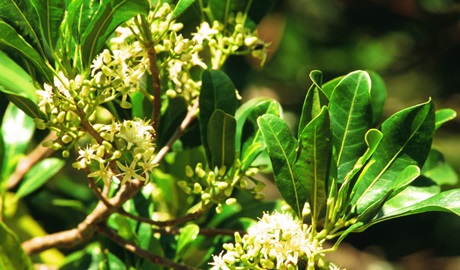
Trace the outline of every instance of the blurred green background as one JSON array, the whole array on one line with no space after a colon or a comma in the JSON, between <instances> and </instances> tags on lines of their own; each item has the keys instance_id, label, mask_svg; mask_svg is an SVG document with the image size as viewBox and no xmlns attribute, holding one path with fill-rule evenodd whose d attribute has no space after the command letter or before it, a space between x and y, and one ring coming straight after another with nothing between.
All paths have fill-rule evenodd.
<instances>
[{"instance_id":1,"label":"blurred green background","mask_svg":"<svg viewBox=\"0 0 460 270\"><path fill-rule=\"evenodd\" d=\"M301 110L303 99L310 84L308 73L314 69L322 70L325 81L358 69L372 69L382 76L387 85L388 95L384 118L403 108L425 101L432 96L437 108L450 107L460 113L460 2L446 0L278 0L271 14L263 19L258 28L260 37L271 43L268 63L262 68L252 59L231 58L226 68L244 99L261 95L274 97L280 101L285 111L285 118L295 127ZM414 216L380 224L363 233L350 236L338 253L330 257L340 265L352 269L460 269L460 218L444 213L435 213ZM434 146L443 152L456 171L460 173L460 120L458 117L438 130Z\"/></svg>"}]
</instances>

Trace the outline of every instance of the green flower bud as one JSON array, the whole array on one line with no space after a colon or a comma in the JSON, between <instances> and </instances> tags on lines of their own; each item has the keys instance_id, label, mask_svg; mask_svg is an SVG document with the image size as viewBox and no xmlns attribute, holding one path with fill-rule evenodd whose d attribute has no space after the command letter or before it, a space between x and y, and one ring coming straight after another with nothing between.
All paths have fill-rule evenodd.
<instances>
[{"instance_id":1,"label":"green flower bud","mask_svg":"<svg viewBox=\"0 0 460 270\"><path fill-rule=\"evenodd\" d=\"M195 171L196 175L200 178L204 178L206 175L205 171L200 167L198 165L195 169Z\"/></svg>"},{"instance_id":2,"label":"green flower bud","mask_svg":"<svg viewBox=\"0 0 460 270\"><path fill-rule=\"evenodd\" d=\"M203 200L207 200L211 199L211 195L208 193L204 193L201 195L201 199Z\"/></svg>"},{"instance_id":3,"label":"green flower bud","mask_svg":"<svg viewBox=\"0 0 460 270\"><path fill-rule=\"evenodd\" d=\"M218 172L219 176L223 177L226 173L227 169L227 168L224 164L223 166L219 168Z\"/></svg>"},{"instance_id":4,"label":"green flower bud","mask_svg":"<svg viewBox=\"0 0 460 270\"><path fill-rule=\"evenodd\" d=\"M226 198L225 204L230 206L231 205L235 204L237 201L237 199L235 198L228 198L227 200Z\"/></svg>"},{"instance_id":5,"label":"green flower bud","mask_svg":"<svg viewBox=\"0 0 460 270\"><path fill-rule=\"evenodd\" d=\"M230 185L226 182L223 182L219 181L217 184L217 187L221 190L227 189L226 188Z\"/></svg>"},{"instance_id":6,"label":"green flower bud","mask_svg":"<svg viewBox=\"0 0 460 270\"><path fill-rule=\"evenodd\" d=\"M62 153L62 155L64 158L68 158L70 156L70 152L68 150L64 150Z\"/></svg>"},{"instance_id":7,"label":"green flower bud","mask_svg":"<svg viewBox=\"0 0 460 270\"><path fill-rule=\"evenodd\" d=\"M202 189L202 186L198 183L194 183L194 185L193 190L195 194L197 194L201 193Z\"/></svg>"},{"instance_id":8,"label":"green flower bud","mask_svg":"<svg viewBox=\"0 0 460 270\"><path fill-rule=\"evenodd\" d=\"M192 168L188 165L186 165L185 170L185 172L186 176L190 178L193 177L194 173Z\"/></svg>"},{"instance_id":9,"label":"green flower bud","mask_svg":"<svg viewBox=\"0 0 460 270\"><path fill-rule=\"evenodd\" d=\"M63 135L65 136L61 136L63 137L61 138L64 143L66 144L70 143L73 139L72 136L71 136L67 134Z\"/></svg>"}]
</instances>

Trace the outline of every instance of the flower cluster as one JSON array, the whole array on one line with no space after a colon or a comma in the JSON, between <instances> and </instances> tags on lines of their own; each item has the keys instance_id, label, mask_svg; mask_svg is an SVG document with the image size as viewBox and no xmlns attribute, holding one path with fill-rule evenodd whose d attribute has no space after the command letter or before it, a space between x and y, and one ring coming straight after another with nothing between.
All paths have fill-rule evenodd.
<instances>
[{"instance_id":1,"label":"flower cluster","mask_svg":"<svg viewBox=\"0 0 460 270\"><path fill-rule=\"evenodd\" d=\"M271 215L265 213L261 219L256 224L249 228L248 233L241 237L238 232L235 235L235 243L230 243L224 244L225 252L213 257L214 260L212 270L223 269L296 269L300 260L309 258L313 252L318 251L316 246L309 240L309 227L294 219L291 215L275 212Z\"/></svg>"},{"instance_id":2,"label":"flower cluster","mask_svg":"<svg viewBox=\"0 0 460 270\"><path fill-rule=\"evenodd\" d=\"M122 123L113 123L109 125L97 125L96 129L104 140L101 144L94 141L85 148L79 150L79 155L78 160L73 166L78 169L82 169L90 167L92 172L88 176L101 179L108 185L113 178L123 184L134 179L149 182L150 173L157 165L154 161L155 155L154 132L153 128L149 123L139 119L133 120L126 120ZM114 173L109 164L115 162L119 174Z\"/></svg>"},{"instance_id":3,"label":"flower cluster","mask_svg":"<svg viewBox=\"0 0 460 270\"><path fill-rule=\"evenodd\" d=\"M179 181L178 184L187 194L193 194L200 195L203 206L210 204L216 204L216 210L219 214L222 210L223 204L230 205L236 202L236 199L231 197L234 188L244 189L250 193L257 199L261 199L265 196L260 192L266 185L262 182L251 177L259 171L255 168L246 171L243 175L236 173L228 172L225 166L212 171L208 169L204 169L202 163L198 163L194 169L187 165L185 169L186 181ZM250 179L252 183L247 180Z\"/></svg>"}]
</instances>

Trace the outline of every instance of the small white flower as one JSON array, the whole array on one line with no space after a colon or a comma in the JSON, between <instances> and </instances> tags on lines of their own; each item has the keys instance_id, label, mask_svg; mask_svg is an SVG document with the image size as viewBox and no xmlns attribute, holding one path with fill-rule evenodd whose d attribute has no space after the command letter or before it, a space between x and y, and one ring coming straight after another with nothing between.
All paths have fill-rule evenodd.
<instances>
[{"instance_id":1,"label":"small white flower","mask_svg":"<svg viewBox=\"0 0 460 270\"><path fill-rule=\"evenodd\" d=\"M203 22L197 30L198 30L197 33L192 33L193 38L192 40L198 44L204 44L202 43L206 40L208 41L213 38L211 37L219 33L219 31L215 29L211 28L207 22Z\"/></svg>"}]
</instances>

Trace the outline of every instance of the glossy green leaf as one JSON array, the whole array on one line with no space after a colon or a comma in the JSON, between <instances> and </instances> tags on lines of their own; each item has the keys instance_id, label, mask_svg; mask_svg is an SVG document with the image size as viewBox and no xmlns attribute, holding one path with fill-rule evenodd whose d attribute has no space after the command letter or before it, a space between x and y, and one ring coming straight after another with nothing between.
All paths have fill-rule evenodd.
<instances>
[{"instance_id":1,"label":"glossy green leaf","mask_svg":"<svg viewBox=\"0 0 460 270\"><path fill-rule=\"evenodd\" d=\"M435 128L436 130L446 122L447 122L454 119L457 115L456 111L452 109L448 108L444 108L436 111L436 117Z\"/></svg>"},{"instance_id":2,"label":"glossy green leaf","mask_svg":"<svg viewBox=\"0 0 460 270\"><path fill-rule=\"evenodd\" d=\"M197 238L200 231L200 227L198 225L194 224L188 224L181 229L181 232L177 242L177 245L175 257L176 260L179 260L184 257L184 255L188 252L190 247L196 239Z\"/></svg>"},{"instance_id":3,"label":"glossy green leaf","mask_svg":"<svg viewBox=\"0 0 460 270\"><path fill-rule=\"evenodd\" d=\"M105 262L102 264L101 265L100 269L103 270L125 270L126 268L125 263L113 253L106 251L108 252L104 252L105 258Z\"/></svg>"},{"instance_id":4,"label":"glossy green leaf","mask_svg":"<svg viewBox=\"0 0 460 270\"><path fill-rule=\"evenodd\" d=\"M199 101L200 107L199 115L201 138L206 151L206 155L209 161L211 161L211 155L209 147L207 143L208 141L208 124L211 117L215 110L219 109L228 114L233 116L235 113L238 101L237 100L235 88L229 77L224 72L217 70L205 70L202 74L202 84Z\"/></svg>"},{"instance_id":5,"label":"glossy green leaf","mask_svg":"<svg viewBox=\"0 0 460 270\"><path fill-rule=\"evenodd\" d=\"M20 157L24 153L28 146L35 130L35 125L32 119L11 103L10 103L7 108L3 117L1 129L4 145L4 151L3 153L4 157L1 175L3 179L8 179L11 173L13 172Z\"/></svg>"},{"instance_id":6,"label":"glossy green leaf","mask_svg":"<svg viewBox=\"0 0 460 270\"><path fill-rule=\"evenodd\" d=\"M307 200L307 193L306 189L298 179L294 170L294 166L297 156L296 150L298 146L298 142L291 133L286 123L280 118L274 115L268 114L258 117L258 123L263 135L273 168L274 179L279 191L283 198L292 208L299 217L302 217L301 213L305 203Z\"/></svg>"},{"instance_id":7,"label":"glossy green leaf","mask_svg":"<svg viewBox=\"0 0 460 270\"><path fill-rule=\"evenodd\" d=\"M332 136L328 111L326 107L323 107L319 115L308 123L300 134L299 156L294 166L294 170L299 181L306 191L308 200L312 214L312 219L317 220L321 211L323 211L326 204L326 184L328 177L330 160L332 153Z\"/></svg>"},{"instance_id":8,"label":"glossy green leaf","mask_svg":"<svg viewBox=\"0 0 460 270\"><path fill-rule=\"evenodd\" d=\"M322 85L322 89L323 91L329 99L330 99L334 90L338 83L342 80L344 76L339 76L341 77L337 77L327 82Z\"/></svg>"},{"instance_id":9,"label":"glossy green leaf","mask_svg":"<svg viewBox=\"0 0 460 270\"><path fill-rule=\"evenodd\" d=\"M23 69L7 56L4 52L0 51L0 91L6 93L12 102L32 117L39 117L38 108L36 104L36 93L35 95L36 87L32 84L32 79Z\"/></svg>"},{"instance_id":10,"label":"glossy green leaf","mask_svg":"<svg viewBox=\"0 0 460 270\"><path fill-rule=\"evenodd\" d=\"M63 19L65 11L65 5L64 0L30 0L31 4L35 10L39 20L40 30L42 33L43 39L49 47L54 48L58 39L59 35L59 29Z\"/></svg>"},{"instance_id":11,"label":"glossy green leaf","mask_svg":"<svg viewBox=\"0 0 460 270\"><path fill-rule=\"evenodd\" d=\"M26 174L16 194L16 199L20 199L26 196L39 188L49 180L53 176L65 165L65 161L61 159L57 158L47 158L36 163Z\"/></svg>"},{"instance_id":12,"label":"glossy green leaf","mask_svg":"<svg viewBox=\"0 0 460 270\"><path fill-rule=\"evenodd\" d=\"M413 165L422 166L428 155L430 149L434 131L434 108L431 100L429 101L403 110L393 115L382 124L382 129L383 139L378 146L374 154L368 162L355 185L353 191L352 205L356 208L358 214L363 212L368 207L391 191L398 176L408 166Z\"/></svg>"},{"instance_id":13,"label":"glossy green leaf","mask_svg":"<svg viewBox=\"0 0 460 270\"><path fill-rule=\"evenodd\" d=\"M304 128L311 120L319 115L321 111L323 106L329 106L329 101L327 97L321 89L322 81L322 72L315 70L310 73L310 78L313 82L311 86L306 95L303 106L298 127L298 137L300 138L302 132Z\"/></svg>"},{"instance_id":14,"label":"glossy green leaf","mask_svg":"<svg viewBox=\"0 0 460 270\"><path fill-rule=\"evenodd\" d=\"M436 211L441 212L449 212L454 214L460 216L460 189L455 189L447 191L435 195L411 205L401 208L391 212L386 213L382 216L365 225L362 229L363 230L375 224L383 221L400 217L423 213L428 212Z\"/></svg>"},{"instance_id":15,"label":"glossy green leaf","mask_svg":"<svg viewBox=\"0 0 460 270\"><path fill-rule=\"evenodd\" d=\"M211 156L211 168L218 167L226 166L227 169L232 167L235 157L235 143L236 125L236 121L234 117L218 109L212 115L209 121L207 139L208 137L208 144Z\"/></svg>"},{"instance_id":16,"label":"glossy green leaf","mask_svg":"<svg viewBox=\"0 0 460 270\"><path fill-rule=\"evenodd\" d=\"M426 161L422 169L422 175L429 178L435 182L439 185L454 185L458 183L459 178L457 174L450 164L446 162L445 158L441 152L437 150L432 148Z\"/></svg>"},{"instance_id":17,"label":"glossy green leaf","mask_svg":"<svg viewBox=\"0 0 460 270\"><path fill-rule=\"evenodd\" d=\"M370 92L371 82L368 73L363 71L355 71L342 78L335 87L331 97L329 106L332 130L333 138L332 142L336 150L337 157L338 181L342 181L353 167L359 158L363 155L366 150L366 146L364 142L365 135L372 125L372 110L370 101Z\"/></svg>"},{"instance_id":18,"label":"glossy green leaf","mask_svg":"<svg viewBox=\"0 0 460 270\"><path fill-rule=\"evenodd\" d=\"M381 120L383 114L385 102L386 102L387 93L385 84L383 80L377 73L373 71L367 70L371 80L371 100L373 117L372 124L373 127L377 126Z\"/></svg>"},{"instance_id":19,"label":"glossy green leaf","mask_svg":"<svg viewBox=\"0 0 460 270\"><path fill-rule=\"evenodd\" d=\"M53 76L51 70L40 53L36 51L34 47L30 44L26 42L23 37L19 35L13 27L5 22L0 20L0 33L2 33L0 36L0 47L5 46L17 52L24 58L28 60L48 81L52 81Z\"/></svg>"},{"instance_id":20,"label":"glossy green leaf","mask_svg":"<svg viewBox=\"0 0 460 270\"><path fill-rule=\"evenodd\" d=\"M39 30L39 22L37 13L33 12L32 5L29 1L3 0L0 3L0 19L6 22L19 31L21 31L18 34L28 40L32 46L32 47L37 49L38 53L42 56L44 56L44 50L42 46ZM6 32L0 31L3 37Z\"/></svg>"},{"instance_id":21,"label":"glossy green leaf","mask_svg":"<svg viewBox=\"0 0 460 270\"><path fill-rule=\"evenodd\" d=\"M183 120L187 114L188 106L187 102L184 97L177 97L169 100L166 109L162 114L160 129L158 132L157 141L157 146L161 147L166 144L169 139L174 133L180 125ZM134 110L134 103L133 108Z\"/></svg>"},{"instance_id":22,"label":"glossy green leaf","mask_svg":"<svg viewBox=\"0 0 460 270\"><path fill-rule=\"evenodd\" d=\"M16 234L12 231L0 220L0 269L16 269L33 270L34 267L30 258L24 251L21 246L20 242Z\"/></svg>"},{"instance_id":23,"label":"glossy green leaf","mask_svg":"<svg viewBox=\"0 0 460 270\"><path fill-rule=\"evenodd\" d=\"M179 0L175 7L173 11L173 19L175 19L177 18L189 8L196 0Z\"/></svg>"},{"instance_id":24,"label":"glossy green leaf","mask_svg":"<svg viewBox=\"0 0 460 270\"><path fill-rule=\"evenodd\" d=\"M146 16L148 14L149 4L147 0L103 0L96 11L91 15L89 23L86 27L81 37L81 44L83 60L83 63L89 64L99 52L102 47L109 37L118 26L124 22L139 14Z\"/></svg>"},{"instance_id":25,"label":"glossy green leaf","mask_svg":"<svg viewBox=\"0 0 460 270\"><path fill-rule=\"evenodd\" d=\"M408 186L403 190L395 196L386 201L381 211L382 215L384 216L388 213L390 213L402 208L410 206L429 198L441 192L441 187L430 179L423 176L420 176Z\"/></svg>"}]
</instances>

